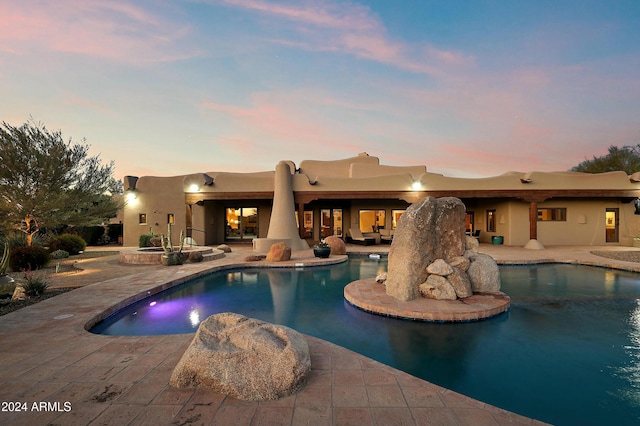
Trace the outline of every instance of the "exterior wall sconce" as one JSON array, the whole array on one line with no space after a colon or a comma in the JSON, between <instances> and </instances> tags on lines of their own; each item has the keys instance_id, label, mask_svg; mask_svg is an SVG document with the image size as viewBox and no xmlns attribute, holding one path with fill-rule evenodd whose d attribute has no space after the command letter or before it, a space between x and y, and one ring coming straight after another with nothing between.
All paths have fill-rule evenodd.
<instances>
[{"instance_id":1,"label":"exterior wall sconce","mask_svg":"<svg viewBox=\"0 0 640 426\"><path fill-rule=\"evenodd\" d=\"M414 181L412 184L411 188L414 190L421 190L422 188L422 183L419 181Z\"/></svg>"},{"instance_id":2,"label":"exterior wall sconce","mask_svg":"<svg viewBox=\"0 0 640 426\"><path fill-rule=\"evenodd\" d=\"M136 176L125 176L123 180L124 185L124 190L127 191L135 191L138 179L138 177Z\"/></svg>"},{"instance_id":3,"label":"exterior wall sconce","mask_svg":"<svg viewBox=\"0 0 640 426\"><path fill-rule=\"evenodd\" d=\"M124 185L124 190L126 195L126 199L129 204L135 203L137 199L137 192L136 185L139 177L133 176L125 176L123 180Z\"/></svg>"},{"instance_id":4,"label":"exterior wall sconce","mask_svg":"<svg viewBox=\"0 0 640 426\"><path fill-rule=\"evenodd\" d=\"M214 178L204 173L197 175L191 175L185 178L183 182L184 187L186 192L195 193L202 191L200 190L206 191L205 186L214 186Z\"/></svg>"}]
</instances>

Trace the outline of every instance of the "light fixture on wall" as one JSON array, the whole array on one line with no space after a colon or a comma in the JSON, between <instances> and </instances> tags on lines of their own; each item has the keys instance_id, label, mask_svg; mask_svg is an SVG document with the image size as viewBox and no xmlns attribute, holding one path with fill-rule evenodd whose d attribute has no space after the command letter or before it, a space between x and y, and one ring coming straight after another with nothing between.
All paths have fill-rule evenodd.
<instances>
[{"instance_id":1,"label":"light fixture on wall","mask_svg":"<svg viewBox=\"0 0 640 426\"><path fill-rule=\"evenodd\" d=\"M505 218L502 214L499 219L499 224L505 224Z\"/></svg>"},{"instance_id":2,"label":"light fixture on wall","mask_svg":"<svg viewBox=\"0 0 640 426\"><path fill-rule=\"evenodd\" d=\"M580 214L577 219L577 222L580 224L585 224L587 223L587 219L585 215L584 214Z\"/></svg>"},{"instance_id":3,"label":"light fixture on wall","mask_svg":"<svg viewBox=\"0 0 640 426\"><path fill-rule=\"evenodd\" d=\"M136 187L138 179L138 177L134 176L125 176L123 180L124 182L124 189L127 203L131 204L135 202L137 198L137 191Z\"/></svg>"},{"instance_id":4,"label":"light fixture on wall","mask_svg":"<svg viewBox=\"0 0 640 426\"><path fill-rule=\"evenodd\" d=\"M123 180L124 182L124 190L127 191L135 191L138 179L138 177L134 176L125 176Z\"/></svg>"},{"instance_id":5,"label":"light fixture on wall","mask_svg":"<svg viewBox=\"0 0 640 426\"><path fill-rule=\"evenodd\" d=\"M422 185L421 181L417 180L412 183L411 188L414 190L418 190L422 189Z\"/></svg>"},{"instance_id":6,"label":"light fixture on wall","mask_svg":"<svg viewBox=\"0 0 640 426\"><path fill-rule=\"evenodd\" d=\"M185 192L193 193L197 193L201 191L208 191L205 187L214 185L214 178L204 173L200 173L198 174L190 175L184 178L183 183L183 187Z\"/></svg>"}]
</instances>

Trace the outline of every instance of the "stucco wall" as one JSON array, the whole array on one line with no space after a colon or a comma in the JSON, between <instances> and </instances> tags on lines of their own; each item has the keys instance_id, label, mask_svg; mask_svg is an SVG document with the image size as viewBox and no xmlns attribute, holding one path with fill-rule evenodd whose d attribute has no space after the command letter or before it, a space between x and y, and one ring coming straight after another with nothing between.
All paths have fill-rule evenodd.
<instances>
[{"instance_id":1,"label":"stucco wall","mask_svg":"<svg viewBox=\"0 0 640 426\"><path fill-rule=\"evenodd\" d=\"M182 187L183 176L174 177L141 177L137 182L135 194L137 199L127 201L124 213L124 237L123 242L125 246L138 246L140 235L148 233L150 229L157 234L167 234L167 214L174 213L175 221L173 228L173 243L178 245L180 230L186 230L184 194ZM147 215L147 224L139 224L139 216L142 212Z\"/></svg>"},{"instance_id":2,"label":"stucco wall","mask_svg":"<svg viewBox=\"0 0 640 426\"><path fill-rule=\"evenodd\" d=\"M345 234L349 227L358 226L360 209L386 209L385 226L391 228L391 210L406 208L402 201L378 200L353 200L339 194L343 191L352 191L360 196L367 191L385 191L418 194L412 185L418 179L426 191L462 190L466 191L507 190L571 190L588 189L595 190L640 191L640 183L631 182L624 172L593 174L562 172L511 172L488 178L453 178L427 172L425 166L381 166L378 158L362 153L355 157L331 161L304 160L292 178L294 191L328 193L319 198L336 198L322 203L328 207L351 206L343 209L343 227ZM139 235L152 231L158 234L167 232L167 214L173 213L175 217L174 238L175 244L181 229L186 229L185 194L196 192L203 196L197 199L207 200L207 195L233 193L236 201L205 201L203 206L193 205L192 227L206 231L206 239L198 232L193 233L197 243L216 244L224 240L224 207L259 207L258 228L260 238L267 236L271 211L270 201L243 199L243 193L273 192L275 171L251 173L209 172L170 177L142 177L138 180L135 193L138 199L126 205L123 216L125 246L138 246ZM587 199L552 200L537 204L539 208L550 207L567 207L567 220L560 222L538 222L538 239L545 245L570 244L600 245L605 243L605 208L620 208L619 244L632 246L632 237L640 234L640 217L633 214L633 205L621 203L618 198L604 199ZM474 229L481 229L481 242L490 243L493 235L504 235L504 243L510 245L524 245L529 239L529 203L517 200L475 198L469 201L468 210L474 211ZM488 209L496 210L496 231L491 233L486 231L486 213ZM320 204L313 204L315 228L314 239L319 238ZM139 213L147 214L147 224L139 225ZM291 172L295 173L295 163L288 161ZM586 223L579 223L578 217L586 217ZM196 185L198 190L193 190L191 185Z\"/></svg>"}]
</instances>

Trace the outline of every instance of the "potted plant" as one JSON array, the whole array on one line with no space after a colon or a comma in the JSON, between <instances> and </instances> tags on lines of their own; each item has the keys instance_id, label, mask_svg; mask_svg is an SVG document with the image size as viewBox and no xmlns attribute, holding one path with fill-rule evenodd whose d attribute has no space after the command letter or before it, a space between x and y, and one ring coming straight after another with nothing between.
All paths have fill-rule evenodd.
<instances>
[{"instance_id":1,"label":"potted plant","mask_svg":"<svg viewBox=\"0 0 640 426\"><path fill-rule=\"evenodd\" d=\"M179 247L177 251L174 250L172 243L172 225L173 224L169 223L167 237L163 233L161 236L161 244L163 249L165 253L162 257L162 261L163 265L167 266L180 265L183 263L183 255L182 251L184 246L184 231L181 231L180 236L180 242Z\"/></svg>"},{"instance_id":2,"label":"potted plant","mask_svg":"<svg viewBox=\"0 0 640 426\"><path fill-rule=\"evenodd\" d=\"M322 258L327 258L330 256L331 252L331 248L329 244L323 239L320 242L313 247L314 255L315 257Z\"/></svg>"}]
</instances>

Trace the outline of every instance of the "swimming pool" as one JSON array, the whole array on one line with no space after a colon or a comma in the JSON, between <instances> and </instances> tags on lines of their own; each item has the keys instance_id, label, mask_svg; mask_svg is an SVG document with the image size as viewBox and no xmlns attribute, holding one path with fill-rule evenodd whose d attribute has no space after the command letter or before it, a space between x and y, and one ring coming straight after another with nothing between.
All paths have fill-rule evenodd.
<instances>
[{"instance_id":1,"label":"swimming pool","mask_svg":"<svg viewBox=\"0 0 640 426\"><path fill-rule=\"evenodd\" d=\"M118 335L143 335L194 332L201 320L214 313L229 311L292 327L301 332L325 339L439 385L520 414L556 424L638 424L640 417L640 274L584 266L551 264L534 266L501 267L502 290L513 298L510 312L491 319L474 323L442 324L407 321L377 316L363 312L345 302L342 293L345 284L361 277L372 277L386 268L386 262L355 258L339 265L300 269L248 269L215 273L142 301L109 318L91 331L98 333Z\"/></svg>"}]
</instances>

